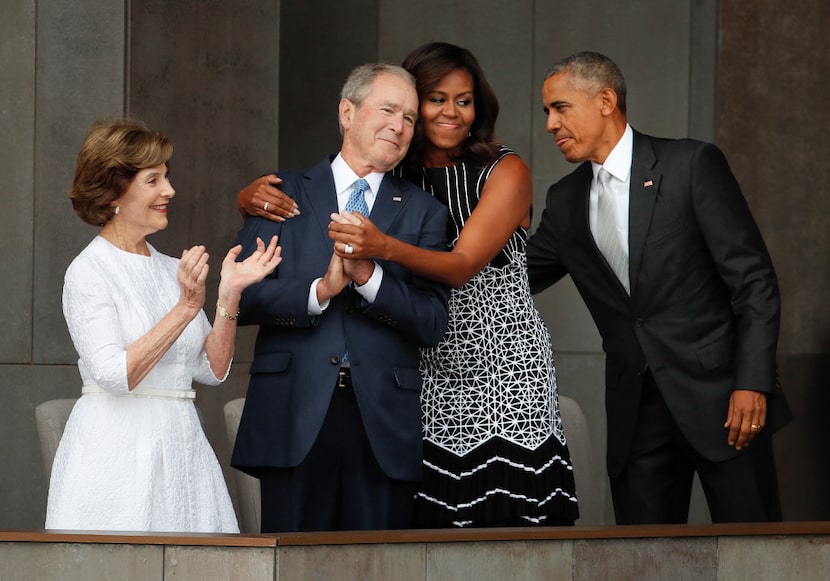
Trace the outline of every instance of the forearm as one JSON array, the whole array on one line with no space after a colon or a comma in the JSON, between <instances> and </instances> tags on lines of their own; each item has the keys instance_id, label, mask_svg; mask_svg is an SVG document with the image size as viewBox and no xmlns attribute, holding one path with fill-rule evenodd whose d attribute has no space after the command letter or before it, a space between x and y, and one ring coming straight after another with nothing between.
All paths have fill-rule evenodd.
<instances>
[{"instance_id":1,"label":"forearm","mask_svg":"<svg viewBox=\"0 0 830 581\"><path fill-rule=\"evenodd\" d=\"M448 252L431 250L414 246L390 237L386 246L387 250L385 259L398 264L419 275L454 288L460 288L476 274L484 265L475 263L465 253L455 250Z\"/></svg>"},{"instance_id":2,"label":"forearm","mask_svg":"<svg viewBox=\"0 0 830 581\"><path fill-rule=\"evenodd\" d=\"M213 326L205 341L204 348L214 376L222 380L226 375L234 354L238 315L242 289L232 286L223 276L220 280L217 303Z\"/></svg>"},{"instance_id":3,"label":"forearm","mask_svg":"<svg viewBox=\"0 0 830 581\"><path fill-rule=\"evenodd\" d=\"M226 313L231 319L221 314L218 306L213 326L205 341L204 347L214 376L220 379L225 377L233 359L237 325L236 321L237 309L225 307Z\"/></svg>"},{"instance_id":4,"label":"forearm","mask_svg":"<svg viewBox=\"0 0 830 581\"><path fill-rule=\"evenodd\" d=\"M132 391L146 376L176 341L187 326L198 313L199 309L181 304L177 304L151 330L128 347L126 356L128 389Z\"/></svg>"}]
</instances>

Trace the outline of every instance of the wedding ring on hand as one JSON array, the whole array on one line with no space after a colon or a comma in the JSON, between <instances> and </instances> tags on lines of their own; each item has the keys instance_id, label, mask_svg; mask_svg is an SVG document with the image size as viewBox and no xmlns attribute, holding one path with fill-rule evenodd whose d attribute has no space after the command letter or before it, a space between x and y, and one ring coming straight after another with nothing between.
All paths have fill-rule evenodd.
<instances>
[{"instance_id":1,"label":"wedding ring on hand","mask_svg":"<svg viewBox=\"0 0 830 581\"><path fill-rule=\"evenodd\" d=\"M263 209L266 213L268 210L269 202L266 201L264 204Z\"/></svg>"},{"instance_id":2,"label":"wedding ring on hand","mask_svg":"<svg viewBox=\"0 0 830 581\"><path fill-rule=\"evenodd\" d=\"M750 429L751 427L751 431L759 431L761 428L761 426L757 424L751 424Z\"/></svg>"},{"instance_id":3,"label":"wedding ring on hand","mask_svg":"<svg viewBox=\"0 0 830 581\"><path fill-rule=\"evenodd\" d=\"M351 244L347 243L346 243L344 247L344 253L347 254L352 254L353 252L353 248Z\"/></svg>"}]
</instances>

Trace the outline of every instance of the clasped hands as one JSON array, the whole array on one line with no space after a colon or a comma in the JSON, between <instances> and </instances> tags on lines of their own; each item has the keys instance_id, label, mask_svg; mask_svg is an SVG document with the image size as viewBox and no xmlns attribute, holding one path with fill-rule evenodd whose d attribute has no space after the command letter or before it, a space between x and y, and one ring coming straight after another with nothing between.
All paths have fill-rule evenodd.
<instances>
[{"instance_id":1,"label":"clasped hands","mask_svg":"<svg viewBox=\"0 0 830 581\"><path fill-rule=\"evenodd\" d=\"M364 285L371 277L374 271L375 264L372 259L374 255L366 252L367 244L358 240L364 240L365 230L368 224L374 232L380 234L379 230L366 218L360 214L345 211L340 214L331 214L332 222L329 227L329 235L334 240L333 253L326 273L317 286L317 295L318 301L322 302L331 298L336 295L352 281L359 286ZM351 247L346 249L350 243Z\"/></svg>"},{"instance_id":2,"label":"clasped hands","mask_svg":"<svg viewBox=\"0 0 830 581\"><path fill-rule=\"evenodd\" d=\"M386 237L371 220L357 212L343 212L330 214L332 221L329 225L329 237L334 240L334 252L346 260L386 258Z\"/></svg>"}]
</instances>

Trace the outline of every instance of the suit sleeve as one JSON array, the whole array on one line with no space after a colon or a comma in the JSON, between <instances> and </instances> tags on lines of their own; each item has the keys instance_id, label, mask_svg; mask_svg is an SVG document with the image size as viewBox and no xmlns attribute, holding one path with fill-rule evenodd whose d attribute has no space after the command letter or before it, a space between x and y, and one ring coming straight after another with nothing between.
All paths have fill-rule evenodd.
<instances>
[{"instance_id":1,"label":"suit sleeve","mask_svg":"<svg viewBox=\"0 0 830 581\"><path fill-rule=\"evenodd\" d=\"M771 392L775 386L776 376L775 362L780 318L780 302L778 285L772 262L760 232L737 182L722 152L713 144L701 144L692 161L692 199L697 221L718 273L729 291L731 304L737 322L737 338L735 356L735 388Z\"/></svg>"},{"instance_id":2,"label":"suit sleeve","mask_svg":"<svg viewBox=\"0 0 830 581\"><path fill-rule=\"evenodd\" d=\"M300 327L306 327L314 325L314 320L308 313L308 294L313 278L281 278L279 266L273 273L260 282L246 288L242 293L238 323L242 325L253 325ZM280 236L283 224L253 216L247 216L243 227L238 234L235 243L243 246L238 260L243 260L255 251L257 237L267 242L274 235Z\"/></svg>"},{"instance_id":3,"label":"suit sleeve","mask_svg":"<svg viewBox=\"0 0 830 581\"><path fill-rule=\"evenodd\" d=\"M558 281L567 274L567 270L560 259L555 226L554 204L556 184L549 188L547 195L546 206L542 214L540 223L536 231L529 239L527 249L527 258L528 276L532 294L536 294Z\"/></svg>"},{"instance_id":4,"label":"suit sleeve","mask_svg":"<svg viewBox=\"0 0 830 581\"><path fill-rule=\"evenodd\" d=\"M431 346L437 344L445 333L448 322L448 303L450 291L448 287L412 273L383 260L384 276L374 302L365 307L364 314L388 325L396 327L403 333L411 336L416 343L423 346ZM421 228L417 245L423 248L436 251L447 251L447 224L449 217L447 209L436 202L429 205Z\"/></svg>"}]
</instances>

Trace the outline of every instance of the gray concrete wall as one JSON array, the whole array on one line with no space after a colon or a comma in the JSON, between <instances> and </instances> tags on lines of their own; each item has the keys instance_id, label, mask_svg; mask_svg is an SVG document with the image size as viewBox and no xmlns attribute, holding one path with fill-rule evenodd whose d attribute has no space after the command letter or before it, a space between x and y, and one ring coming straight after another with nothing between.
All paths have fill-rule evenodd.
<instances>
[{"instance_id":1,"label":"gray concrete wall","mask_svg":"<svg viewBox=\"0 0 830 581\"><path fill-rule=\"evenodd\" d=\"M278 539L236 537L226 545L221 538L133 538L133 545L122 539L109 541L104 537L87 538L80 542L65 538L53 543L46 537L0 542L0 578L10 581L86 581L93 579L169 580L242 579L249 581L302 580L306 579L431 581L466 579L485 581L553 579L557 580L592 581L597 579L699 581L777 581L783 579L825 579L830 560L830 542L826 532L786 535L718 536L717 530L686 537L665 536L614 538L596 530L594 535L570 539L559 536L472 540L446 539L442 542L413 538L351 544L300 541L297 545Z\"/></svg>"},{"instance_id":2,"label":"gray concrete wall","mask_svg":"<svg viewBox=\"0 0 830 581\"><path fill-rule=\"evenodd\" d=\"M804 0L795 11L791 5L765 1L761 10L740 2L724 2L721 16L723 29L718 90L718 138L744 190L769 247L780 282L783 309L779 348L780 379L796 415L795 421L781 432L776 441L777 459L786 516L792 519L830 518L830 465L827 461L830 433L826 428L830 397L830 301L830 172L830 109L826 97L830 75L830 4L820 0Z\"/></svg>"},{"instance_id":3,"label":"gray concrete wall","mask_svg":"<svg viewBox=\"0 0 830 581\"><path fill-rule=\"evenodd\" d=\"M32 410L42 400L78 394L75 355L60 312L60 290L65 266L96 232L74 217L64 193L70 186L76 151L90 123L98 117L130 113L167 132L177 145L170 171L177 193L168 230L153 237L153 244L172 255L195 243L207 244L214 257L210 288L214 288L219 261L240 223L235 208L235 192L256 176L274 168L308 166L338 147L336 104L341 83L352 66L371 60L400 61L411 48L433 39L466 45L478 56L502 103L498 134L530 163L534 180L537 221L548 185L570 170L545 132L539 93L544 72L557 58L584 48L608 53L623 67L629 85L630 122L642 132L718 140L730 158L768 242L783 283L782 376L799 417L777 442L786 518L830 519L830 502L821 493L830 483L823 430L828 359L826 214L829 175L822 163L828 154L826 93L828 8L816 0L798 14L765 0L746 8L739 2L710 0L624 3L599 0L571 3L535 0L462 2L362 0L358 3L244 0L230 5L184 0L174 4L53 0L8 0L0 26L0 152L5 210L0 216L0 317L5 329L0 342L0 439L0 528L37 528L42 526L48 482L42 472ZM560 390L580 403L591 425L597 476L606 486L603 360L598 335L571 282L564 281L536 298L553 336ZM220 460L227 465L228 450L221 413L222 403L244 394L254 332L242 331L233 376L226 387L201 391L197 401ZM693 522L706 522L706 512L698 492L692 513ZM600 521L612 522L608 495Z\"/></svg>"}]
</instances>

